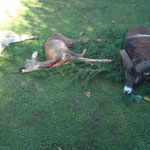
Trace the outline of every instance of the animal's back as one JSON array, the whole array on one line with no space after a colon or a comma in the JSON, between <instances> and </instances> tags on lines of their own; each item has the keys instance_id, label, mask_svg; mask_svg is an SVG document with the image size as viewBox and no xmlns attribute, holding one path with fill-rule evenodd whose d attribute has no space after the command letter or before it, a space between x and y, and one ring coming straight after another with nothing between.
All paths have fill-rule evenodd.
<instances>
[{"instance_id":1,"label":"animal's back","mask_svg":"<svg viewBox=\"0 0 150 150\"><path fill-rule=\"evenodd\" d=\"M128 37L129 38L137 34L150 35L150 28L143 26L137 26L132 28L127 32L127 33L125 37L125 41Z\"/></svg>"},{"instance_id":2,"label":"animal's back","mask_svg":"<svg viewBox=\"0 0 150 150\"><path fill-rule=\"evenodd\" d=\"M136 64L138 64L144 61L149 60L150 60L150 29L147 27L141 26L137 26L129 30L125 37L125 46L124 46L129 56L133 61ZM137 35L139 36L136 36Z\"/></svg>"},{"instance_id":3,"label":"animal's back","mask_svg":"<svg viewBox=\"0 0 150 150\"><path fill-rule=\"evenodd\" d=\"M74 39L69 39L71 38L66 37L59 33L58 33L56 34L55 34L48 39L48 40L52 40L56 39L64 42L67 46L68 47L70 47L74 45L75 41Z\"/></svg>"},{"instance_id":4,"label":"animal's back","mask_svg":"<svg viewBox=\"0 0 150 150\"><path fill-rule=\"evenodd\" d=\"M61 59L63 54L64 53L68 51L68 49L65 43L59 40L50 40L48 39L44 46L45 56L47 60L53 60L55 61Z\"/></svg>"}]
</instances>

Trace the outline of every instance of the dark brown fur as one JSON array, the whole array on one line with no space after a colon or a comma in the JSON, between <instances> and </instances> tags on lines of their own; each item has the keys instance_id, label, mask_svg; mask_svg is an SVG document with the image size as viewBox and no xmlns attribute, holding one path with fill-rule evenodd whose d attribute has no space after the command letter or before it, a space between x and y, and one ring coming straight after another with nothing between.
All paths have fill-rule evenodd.
<instances>
[{"instance_id":1,"label":"dark brown fur","mask_svg":"<svg viewBox=\"0 0 150 150\"><path fill-rule=\"evenodd\" d=\"M125 49L127 52L129 56L133 61L136 64L140 63L147 60L150 60L150 37L133 37L133 38L131 37L137 34L145 34L150 35L150 29L147 27L142 26L138 26L136 27L135 27L128 31L128 32L125 37Z\"/></svg>"}]
</instances>

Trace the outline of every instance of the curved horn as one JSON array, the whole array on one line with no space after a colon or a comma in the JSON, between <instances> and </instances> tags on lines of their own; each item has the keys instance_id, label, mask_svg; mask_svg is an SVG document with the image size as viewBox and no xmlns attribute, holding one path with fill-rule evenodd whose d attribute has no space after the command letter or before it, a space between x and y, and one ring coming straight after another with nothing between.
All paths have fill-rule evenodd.
<instances>
[{"instance_id":1,"label":"curved horn","mask_svg":"<svg viewBox=\"0 0 150 150\"><path fill-rule=\"evenodd\" d=\"M150 60L146 61L145 61L141 63L136 65L135 68L135 69L138 73L142 73L150 69Z\"/></svg>"},{"instance_id":2,"label":"curved horn","mask_svg":"<svg viewBox=\"0 0 150 150\"><path fill-rule=\"evenodd\" d=\"M120 55L122 59L123 63L126 68L127 69L131 69L134 65L132 61L125 50L120 50Z\"/></svg>"}]
</instances>

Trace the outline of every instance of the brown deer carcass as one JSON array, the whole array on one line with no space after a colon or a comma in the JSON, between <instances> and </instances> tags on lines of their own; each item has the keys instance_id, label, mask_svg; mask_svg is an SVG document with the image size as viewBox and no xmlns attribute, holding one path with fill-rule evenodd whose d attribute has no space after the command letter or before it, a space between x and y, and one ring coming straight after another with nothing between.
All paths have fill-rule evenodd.
<instances>
[{"instance_id":1,"label":"brown deer carcass","mask_svg":"<svg viewBox=\"0 0 150 150\"><path fill-rule=\"evenodd\" d=\"M124 50L121 50L120 53L121 62L123 65L121 65L121 69L122 69L124 65L124 68L126 78L126 82L124 88L124 93L128 94L132 93L133 89L133 86L143 79L145 80L149 80L150 78L150 28L142 26L137 26L129 30L125 37Z\"/></svg>"},{"instance_id":2,"label":"brown deer carcass","mask_svg":"<svg viewBox=\"0 0 150 150\"><path fill-rule=\"evenodd\" d=\"M6 48L4 47L9 46L9 44L17 42L20 42L26 40L37 39L40 37L36 36L31 36L23 35L19 35L12 31L8 30L4 30L0 31L0 56L3 56L2 51Z\"/></svg>"},{"instance_id":3,"label":"brown deer carcass","mask_svg":"<svg viewBox=\"0 0 150 150\"><path fill-rule=\"evenodd\" d=\"M33 53L31 59L25 61L23 67L19 69L22 73L31 72L31 71L40 70L44 68L58 67L67 64L70 60L71 59L76 59L81 61L90 62L102 62L109 63L112 61L108 59L95 59L83 58L86 51L86 49L83 50L82 54L78 54L72 51L70 51L68 47L73 46L76 41L77 40L70 39L66 37L61 34L56 34L52 36L47 40L47 41L44 46L44 51L46 59L45 61L39 61L37 60L38 52L36 51ZM87 41L85 40L83 39L83 42Z\"/></svg>"}]
</instances>

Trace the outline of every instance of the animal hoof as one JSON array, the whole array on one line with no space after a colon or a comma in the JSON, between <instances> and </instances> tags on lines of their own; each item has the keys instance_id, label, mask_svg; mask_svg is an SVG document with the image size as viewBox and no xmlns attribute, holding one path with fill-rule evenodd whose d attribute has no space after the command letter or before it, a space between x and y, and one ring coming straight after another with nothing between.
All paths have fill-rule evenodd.
<instances>
[{"instance_id":1,"label":"animal hoof","mask_svg":"<svg viewBox=\"0 0 150 150\"><path fill-rule=\"evenodd\" d=\"M34 39L37 40L39 39L39 36L35 36Z\"/></svg>"},{"instance_id":2,"label":"animal hoof","mask_svg":"<svg viewBox=\"0 0 150 150\"><path fill-rule=\"evenodd\" d=\"M110 59L109 59L105 62L108 63L112 63L114 62Z\"/></svg>"},{"instance_id":3,"label":"animal hoof","mask_svg":"<svg viewBox=\"0 0 150 150\"><path fill-rule=\"evenodd\" d=\"M0 53L0 57L5 57L7 55L1 54Z\"/></svg>"},{"instance_id":4,"label":"animal hoof","mask_svg":"<svg viewBox=\"0 0 150 150\"><path fill-rule=\"evenodd\" d=\"M82 57L84 57L85 53L86 53L87 49L85 48L82 53Z\"/></svg>"}]
</instances>

